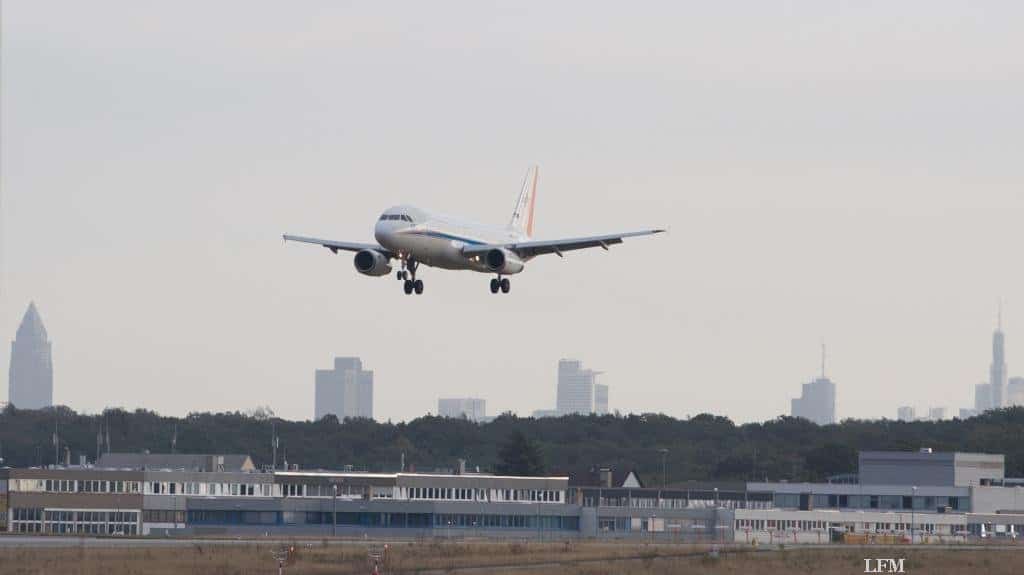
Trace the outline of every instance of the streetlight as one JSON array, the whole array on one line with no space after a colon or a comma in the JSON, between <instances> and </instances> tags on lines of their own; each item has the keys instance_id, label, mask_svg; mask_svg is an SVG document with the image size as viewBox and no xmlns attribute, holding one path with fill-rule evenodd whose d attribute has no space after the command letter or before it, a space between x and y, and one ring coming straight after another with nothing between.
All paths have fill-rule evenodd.
<instances>
[{"instance_id":1,"label":"streetlight","mask_svg":"<svg viewBox=\"0 0 1024 575\"><path fill-rule=\"evenodd\" d=\"M911 528L911 544L915 543L914 542L915 524L915 504L916 494L918 487L916 486L912 486L912 492L911 509L912 513Z\"/></svg>"},{"instance_id":2,"label":"streetlight","mask_svg":"<svg viewBox=\"0 0 1024 575\"><path fill-rule=\"evenodd\" d=\"M662 448L658 450L661 454L662 458L662 489L664 489L666 485L666 457L669 450L666 448Z\"/></svg>"},{"instance_id":3,"label":"streetlight","mask_svg":"<svg viewBox=\"0 0 1024 575\"><path fill-rule=\"evenodd\" d=\"M333 485L332 510L332 537L336 537L336 525L337 527L336 515L337 511L336 511L338 491L338 486L335 482Z\"/></svg>"}]
</instances>

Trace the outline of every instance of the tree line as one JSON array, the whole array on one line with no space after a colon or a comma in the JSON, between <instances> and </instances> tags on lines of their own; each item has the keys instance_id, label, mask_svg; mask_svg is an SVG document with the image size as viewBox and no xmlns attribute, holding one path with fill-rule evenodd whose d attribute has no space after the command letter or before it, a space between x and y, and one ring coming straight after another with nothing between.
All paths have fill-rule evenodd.
<instances>
[{"instance_id":1,"label":"tree line","mask_svg":"<svg viewBox=\"0 0 1024 575\"><path fill-rule=\"evenodd\" d=\"M650 485L661 485L663 468L668 484L692 480L763 480L822 481L830 475L856 472L858 450L919 450L1005 453L1008 476L1024 477L1024 407L995 410L972 418L932 422L903 422L888 420L848 420L823 427L803 419L784 416L763 422L737 425L726 417L703 414L683 420L660 414L586 416L580 415L534 419L505 414L488 423L432 416L397 423L358 419L339 420L331 414L317 421L288 421L266 412L192 413L182 418L168 417L146 410L109 409L100 414L79 414L64 406L39 410L20 410L10 406L0 413L0 457L8 467L50 465L67 450L75 464L83 454L92 462L99 450L110 451L167 453L174 449L179 453L247 453L259 467L271 466L273 434L279 436L277 464L297 464L303 469L348 469L372 471L398 471L404 460L405 470L429 471L454 468L464 459L468 470L509 474L582 475L602 466L635 471Z\"/></svg>"}]
</instances>

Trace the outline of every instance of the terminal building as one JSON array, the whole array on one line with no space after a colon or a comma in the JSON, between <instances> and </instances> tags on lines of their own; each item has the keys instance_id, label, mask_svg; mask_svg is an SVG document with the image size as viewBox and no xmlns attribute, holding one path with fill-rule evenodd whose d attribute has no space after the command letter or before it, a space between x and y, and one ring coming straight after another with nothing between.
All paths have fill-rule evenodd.
<instances>
[{"instance_id":1,"label":"terminal building","mask_svg":"<svg viewBox=\"0 0 1024 575\"><path fill-rule=\"evenodd\" d=\"M573 485L567 477L516 477L475 474L388 473L255 469L247 456L228 455L174 456L111 454L96 465L0 470L0 531L27 534L138 536L266 535L287 536L574 538L647 538L666 541L807 542L950 542L989 537L1016 537L1024 527L1024 480L1005 478L1002 455L921 452L862 452L857 474L836 483L743 482L691 483L649 489L631 472L617 485L613 473L601 473L598 484Z\"/></svg>"}]
</instances>

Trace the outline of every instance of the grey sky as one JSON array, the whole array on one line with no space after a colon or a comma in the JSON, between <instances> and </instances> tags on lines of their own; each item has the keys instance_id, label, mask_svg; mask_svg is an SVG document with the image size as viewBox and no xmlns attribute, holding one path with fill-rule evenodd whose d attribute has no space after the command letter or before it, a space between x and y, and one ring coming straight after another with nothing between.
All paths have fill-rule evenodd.
<instances>
[{"instance_id":1,"label":"grey sky","mask_svg":"<svg viewBox=\"0 0 1024 575\"><path fill-rule=\"evenodd\" d=\"M1024 4L1017 2L804 2L528 3L24 2L3 4L3 265L0 337L11 339L30 298L36 300L54 344L55 400L81 410L142 406L170 414L269 405L284 418L312 417L313 369L329 367L334 355L359 355L374 372L377 418L407 419L435 409L437 396L481 395L492 412L553 407L557 359L569 355L607 373L613 409L687 415L709 410L744 422L788 412L790 399L817 370L819 339L827 339L841 417L894 416L897 404L967 406L987 371L997 297L1004 295L1010 375L1024 374L1024 273L1019 256L1024 219L1024 112ZM283 231L351 240L371 239L373 221L382 209L399 201L490 222L508 219L524 170L533 162L541 165L536 231L538 238L669 225L670 235L632 241L611 250L538 258L515 280L511 296L492 297L483 275L425 270L426 295L406 298L395 280L359 277L349 257L279 241ZM0 362L6 371L10 348L0 344Z\"/></svg>"}]
</instances>

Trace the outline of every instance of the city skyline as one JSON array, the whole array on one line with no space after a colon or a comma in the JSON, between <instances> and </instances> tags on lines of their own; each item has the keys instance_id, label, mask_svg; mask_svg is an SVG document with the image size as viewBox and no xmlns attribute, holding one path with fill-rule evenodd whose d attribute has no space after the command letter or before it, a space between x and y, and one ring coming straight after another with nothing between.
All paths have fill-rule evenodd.
<instances>
[{"instance_id":1,"label":"city skyline","mask_svg":"<svg viewBox=\"0 0 1024 575\"><path fill-rule=\"evenodd\" d=\"M373 371L363 371L360 357L336 357L332 370L316 370L314 386L316 390L314 421L331 412L341 419L348 417L373 417ZM608 406L608 385L596 383L595 379L601 372L583 368L581 360L559 359L556 408L529 409L517 412L511 409L499 410L499 413L513 412L521 416L549 417L578 413L593 413L599 415L610 413ZM789 415L808 418L821 425L840 422L835 405L836 386L825 374L825 348L822 344L821 374L810 382L803 384L801 396L791 399ZM486 399L467 397L450 397L437 399L438 415L449 417L466 417L474 421L485 422L496 416L486 416ZM45 359L49 361L49 342L35 303L31 302L17 331L28 339L40 339L45 345ZM1002 311L1001 307L997 327L993 333L992 360L989 371L994 380L1007 373L1005 359L1005 334L1002 329ZM896 419L900 421L936 421L951 418L950 406L929 406L924 409L928 416L917 417L915 405L901 405L896 408ZM1024 405L1024 377L1007 377L1005 406ZM974 387L975 403L993 401L990 383L981 383ZM971 417L986 409L959 408L959 418ZM664 411L642 409L633 413L651 413ZM885 419L885 413L873 415L869 419ZM409 419L431 414L428 410ZM775 416L767 415L761 421L767 421ZM52 397L52 370L49 390ZM15 373L13 360L9 374ZM9 403L0 401L0 408Z\"/></svg>"}]
</instances>

